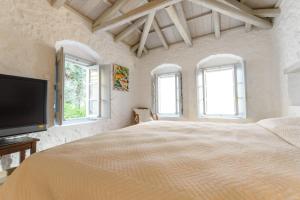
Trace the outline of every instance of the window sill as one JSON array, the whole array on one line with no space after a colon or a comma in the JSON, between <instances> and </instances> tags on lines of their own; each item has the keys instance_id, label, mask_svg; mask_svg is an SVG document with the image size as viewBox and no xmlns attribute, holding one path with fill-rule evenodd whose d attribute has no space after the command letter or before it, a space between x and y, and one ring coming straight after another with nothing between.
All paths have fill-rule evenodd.
<instances>
[{"instance_id":1,"label":"window sill","mask_svg":"<svg viewBox=\"0 0 300 200\"><path fill-rule=\"evenodd\" d=\"M84 119L77 119L65 121L64 120L62 125L55 125L58 127L64 126L63 127L67 126L71 126L80 125L93 123L107 119L108 118L88 118Z\"/></svg>"},{"instance_id":2,"label":"window sill","mask_svg":"<svg viewBox=\"0 0 300 200\"><path fill-rule=\"evenodd\" d=\"M238 117L222 116L200 116L199 118L198 116L198 121L211 122L219 122L224 123L222 122L227 123L227 122L230 123L243 123L254 122L251 119L243 117Z\"/></svg>"},{"instance_id":3,"label":"window sill","mask_svg":"<svg viewBox=\"0 0 300 200\"><path fill-rule=\"evenodd\" d=\"M246 117L236 116L216 116L218 115L214 116L205 115L201 116L200 115L199 119L222 119L227 120L225 119L232 120L244 120L248 119Z\"/></svg>"},{"instance_id":4,"label":"window sill","mask_svg":"<svg viewBox=\"0 0 300 200\"><path fill-rule=\"evenodd\" d=\"M177 120L181 119L182 116L178 115L158 115L158 119L161 120Z\"/></svg>"}]
</instances>

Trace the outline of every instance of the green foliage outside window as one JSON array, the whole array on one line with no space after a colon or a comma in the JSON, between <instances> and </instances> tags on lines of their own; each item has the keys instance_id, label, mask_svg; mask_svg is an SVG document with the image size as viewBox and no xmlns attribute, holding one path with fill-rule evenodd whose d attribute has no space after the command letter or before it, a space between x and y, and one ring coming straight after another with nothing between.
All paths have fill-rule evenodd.
<instances>
[{"instance_id":1,"label":"green foliage outside window","mask_svg":"<svg viewBox=\"0 0 300 200\"><path fill-rule=\"evenodd\" d=\"M87 70L80 66L74 63L70 62L66 60L65 64L64 91L64 119L66 120L82 118L86 117L86 82Z\"/></svg>"}]
</instances>

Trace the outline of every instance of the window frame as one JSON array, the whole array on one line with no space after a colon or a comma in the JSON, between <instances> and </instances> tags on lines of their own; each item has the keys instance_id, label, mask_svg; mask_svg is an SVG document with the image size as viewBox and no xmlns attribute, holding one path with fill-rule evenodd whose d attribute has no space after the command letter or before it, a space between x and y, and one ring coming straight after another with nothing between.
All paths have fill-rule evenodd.
<instances>
[{"instance_id":1,"label":"window frame","mask_svg":"<svg viewBox=\"0 0 300 200\"><path fill-rule=\"evenodd\" d=\"M182 75L180 71L174 71L176 72L172 72L156 73L154 76L154 99L155 99L154 104L154 108L155 112L159 117L164 118L178 118L182 116ZM176 100L175 98L176 104L176 112L175 114L171 113L159 113L159 108L158 81L159 77L172 77L170 76L175 76L175 88Z\"/></svg>"},{"instance_id":2,"label":"window frame","mask_svg":"<svg viewBox=\"0 0 300 200\"><path fill-rule=\"evenodd\" d=\"M199 118L213 118L234 119L246 119L247 117L247 109L246 86L246 75L245 70L244 63L236 62L236 63L220 65L219 66L201 67L197 67L196 76L197 103L198 117ZM205 72L208 71L220 71L225 69L229 69L229 68L233 69L233 82L234 98L235 104L234 106L235 110L235 114L233 115L215 114L208 114L206 113L207 109L207 101L206 94L207 88L205 78ZM238 85L238 83L239 85L237 71L239 67L242 71L243 87L243 91L239 91L243 94L244 98L239 97ZM243 108L243 113L239 108L239 104L241 100L244 105ZM202 82L200 86L199 83L199 73L201 73L202 78ZM202 94L199 94L200 89L202 90Z\"/></svg>"},{"instance_id":3,"label":"window frame","mask_svg":"<svg viewBox=\"0 0 300 200\"><path fill-rule=\"evenodd\" d=\"M96 119L101 119L101 73L100 66L95 62L82 58L73 55L65 52L64 57L64 62L63 69L62 74L63 72L63 77L64 80L65 75L65 65L66 61L75 63L87 69L88 73L90 69L94 68L98 68L98 77L99 75L98 82L99 86L98 87L99 91L98 100L98 107L97 116L95 115L90 115L89 112L89 103L90 99L89 95L90 93L89 88L90 90L89 79L89 72L86 78L87 85L86 86L86 97L87 95L86 102L86 117L73 118L73 119L66 120L64 114L64 108L65 100L64 102L65 88L65 79L64 81L63 79L62 91L62 114L61 112L62 118L62 125L78 124L98 120Z\"/></svg>"}]
</instances>

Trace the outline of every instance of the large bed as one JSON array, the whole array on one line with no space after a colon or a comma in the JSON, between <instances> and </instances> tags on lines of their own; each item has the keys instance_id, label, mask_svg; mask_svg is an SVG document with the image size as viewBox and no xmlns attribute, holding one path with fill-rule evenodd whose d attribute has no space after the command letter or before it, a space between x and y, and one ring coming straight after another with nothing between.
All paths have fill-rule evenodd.
<instances>
[{"instance_id":1,"label":"large bed","mask_svg":"<svg viewBox=\"0 0 300 200\"><path fill-rule=\"evenodd\" d=\"M110 132L57 147L34 155L27 159L23 163L0 189L0 199L7 200L163 200L285 200L295 200L300 198L300 118L286 118L282 119L271 119L249 124L242 124L154 121Z\"/></svg>"}]
</instances>

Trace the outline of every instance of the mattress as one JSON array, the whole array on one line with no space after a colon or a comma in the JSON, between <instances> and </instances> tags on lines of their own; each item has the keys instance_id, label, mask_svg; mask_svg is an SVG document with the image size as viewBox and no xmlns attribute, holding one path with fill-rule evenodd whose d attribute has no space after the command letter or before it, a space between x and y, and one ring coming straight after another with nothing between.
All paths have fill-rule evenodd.
<instances>
[{"instance_id":1,"label":"mattress","mask_svg":"<svg viewBox=\"0 0 300 200\"><path fill-rule=\"evenodd\" d=\"M273 119L250 124L229 124L217 123L183 122L154 121L98 135L71 143L38 153L26 159L0 189L0 199L7 200L167 200L263 200L293 200L300 199L300 155L299 142L294 141L299 139L300 119L292 120Z\"/></svg>"}]
</instances>

